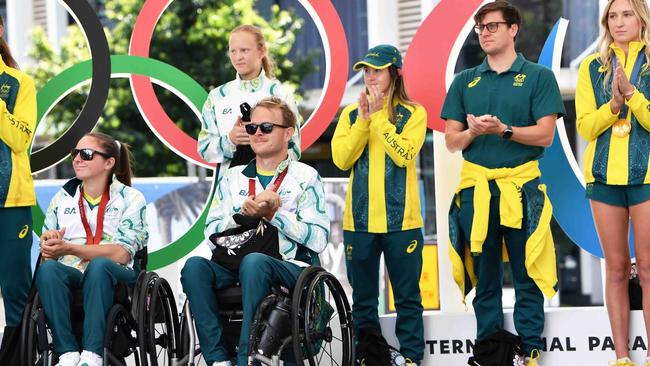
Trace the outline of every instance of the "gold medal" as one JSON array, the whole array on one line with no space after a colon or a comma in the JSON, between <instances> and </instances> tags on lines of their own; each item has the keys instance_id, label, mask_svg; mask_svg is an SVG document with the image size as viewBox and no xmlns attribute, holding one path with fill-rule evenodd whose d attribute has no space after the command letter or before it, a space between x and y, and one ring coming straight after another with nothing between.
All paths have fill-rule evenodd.
<instances>
[{"instance_id":1,"label":"gold medal","mask_svg":"<svg viewBox=\"0 0 650 366\"><path fill-rule=\"evenodd\" d=\"M631 122L625 119L619 119L613 124L612 128L612 132L614 136L621 138L625 137L629 135L631 130Z\"/></svg>"}]
</instances>

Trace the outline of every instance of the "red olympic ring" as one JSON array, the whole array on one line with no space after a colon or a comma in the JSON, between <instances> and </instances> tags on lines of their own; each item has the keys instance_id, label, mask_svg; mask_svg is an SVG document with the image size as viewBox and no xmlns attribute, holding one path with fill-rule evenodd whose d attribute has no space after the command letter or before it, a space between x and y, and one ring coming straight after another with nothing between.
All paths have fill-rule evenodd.
<instances>
[{"instance_id":1,"label":"red olympic ring","mask_svg":"<svg viewBox=\"0 0 650 366\"><path fill-rule=\"evenodd\" d=\"M448 77L453 78L453 73L458 54L467 34L462 32L471 20L473 14L484 0L476 0L456 1L442 0L433 10L418 29L406 54L404 62L404 80L410 96L424 106L427 111L428 121L428 127L436 131L444 132L444 121L439 117L447 92L446 81ZM446 71L451 67L451 72Z\"/></svg>"},{"instance_id":2,"label":"red olympic ring","mask_svg":"<svg viewBox=\"0 0 650 366\"><path fill-rule=\"evenodd\" d=\"M311 6L314 13L310 12L320 30L327 61L326 72L326 79L321 100L307 121L302 125L301 150L305 151L324 132L336 114L344 93L347 79L348 59L348 53L347 42L342 24L338 14L330 1L314 0L309 0L309 6L303 2L308 0L299 0L309 12ZM215 166L204 161L197 153L197 141L186 133L178 128L168 116L160 104L155 94L150 78L142 76L131 75L130 79L135 100L145 120L152 130L167 146L180 155L198 164L208 167ZM148 57L152 35L159 18L172 1L170 0L147 0L143 6L136 20L129 48L129 55Z\"/></svg>"}]
</instances>

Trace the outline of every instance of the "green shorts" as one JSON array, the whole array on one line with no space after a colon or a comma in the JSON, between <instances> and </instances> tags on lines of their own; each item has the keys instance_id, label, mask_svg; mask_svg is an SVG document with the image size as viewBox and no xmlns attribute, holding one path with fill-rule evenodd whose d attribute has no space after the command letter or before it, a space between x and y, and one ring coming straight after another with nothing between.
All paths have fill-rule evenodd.
<instances>
[{"instance_id":1,"label":"green shorts","mask_svg":"<svg viewBox=\"0 0 650 366\"><path fill-rule=\"evenodd\" d=\"M650 199L650 184L628 185L609 185L599 182L587 183L586 197L592 200L616 206L629 207L641 203Z\"/></svg>"}]
</instances>

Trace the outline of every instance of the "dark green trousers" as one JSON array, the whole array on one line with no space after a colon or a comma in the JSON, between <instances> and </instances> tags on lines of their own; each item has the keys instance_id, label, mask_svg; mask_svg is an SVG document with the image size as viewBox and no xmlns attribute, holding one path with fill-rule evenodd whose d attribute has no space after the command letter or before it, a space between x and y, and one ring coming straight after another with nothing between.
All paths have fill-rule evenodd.
<instances>
[{"instance_id":1,"label":"dark green trousers","mask_svg":"<svg viewBox=\"0 0 650 366\"><path fill-rule=\"evenodd\" d=\"M406 357L419 364L423 357L424 347L423 308L419 285L422 267L423 238L421 228L405 231L382 234L344 231L344 239L346 247L346 265L348 278L353 288L353 317L355 329L372 327L380 328L378 313L379 279L379 271L380 257L383 252L387 270L391 281L397 314L395 332L400 344L400 352Z\"/></svg>"},{"instance_id":2,"label":"dark green trousers","mask_svg":"<svg viewBox=\"0 0 650 366\"><path fill-rule=\"evenodd\" d=\"M114 287L120 282L131 286L135 283L137 275L133 269L118 264L104 257L99 257L90 261L84 273L77 269L53 260L44 261L39 267L36 278L36 283L48 323L52 329L53 333L55 353L59 354L87 350L103 356L103 346L106 328L106 320L114 299ZM82 288L83 295L84 318L82 344L81 348L72 331L71 314L71 307L74 290L78 288Z\"/></svg>"},{"instance_id":3,"label":"dark green trousers","mask_svg":"<svg viewBox=\"0 0 650 366\"><path fill-rule=\"evenodd\" d=\"M290 262L276 259L261 253L251 253L244 257L240 265L239 273L235 273L216 263L201 257L193 257L187 260L181 272L181 283L186 294L193 314L202 354L210 366L214 362L229 360L230 356L227 351L223 333L223 326L219 317L217 300L214 294L214 290L232 286L239 282L242 288L243 318L237 357L237 365L242 366L247 365L248 355L248 341L252 323L257 308L264 298L271 292L271 288L274 283L279 283L292 290L300 274L304 268Z\"/></svg>"},{"instance_id":4,"label":"dark green trousers","mask_svg":"<svg viewBox=\"0 0 650 366\"><path fill-rule=\"evenodd\" d=\"M499 215L499 197L500 193L495 182L491 181L490 186L492 197L490 202L489 225L487 236L482 248L482 253L473 257L475 270L478 280L473 305L477 322L477 341L481 340L504 326L502 306L503 262L502 246L505 241L507 251L513 276L516 299L513 316L516 330L524 345L524 349L528 354L534 349L541 350L544 345L541 337L544 327L544 300L542 292L529 276L525 267L525 252L526 234L524 229L514 229L501 226ZM460 212L461 228L465 237L470 237L474 209L473 204L473 188L462 190ZM527 227L526 210L524 210L524 218L522 228Z\"/></svg>"},{"instance_id":5,"label":"dark green trousers","mask_svg":"<svg viewBox=\"0 0 650 366\"><path fill-rule=\"evenodd\" d=\"M15 207L13 208L0 208L0 221L2 225L0 232L0 274L0 285L4 301L6 325L12 327L19 325L30 287L32 278L31 265L31 249L33 240L31 207Z\"/></svg>"}]
</instances>

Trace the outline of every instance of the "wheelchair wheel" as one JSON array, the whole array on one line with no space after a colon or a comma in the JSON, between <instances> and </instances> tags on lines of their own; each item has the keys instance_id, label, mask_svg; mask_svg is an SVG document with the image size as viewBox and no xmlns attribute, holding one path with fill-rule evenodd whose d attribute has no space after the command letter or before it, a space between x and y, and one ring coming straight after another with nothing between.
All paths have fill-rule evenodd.
<instances>
[{"instance_id":1,"label":"wheelchair wheel","mask_svg":"<svg viewBox=\"0 0 650 366\"><path fill-rule=\"evenodd\" d=\"M198 339L193 324L193 320L188 301L186 299L180 317L180 330L179 355L178 353L179 359L178 365L182 366L185 365L192 366L200 364L203 359L200 348L198 344ZM192 347L194 348L194 352L190 352Z\"/></svg>"},{"instance_id":2,"label":"wheelchair wheel","mask_svg":"<svg viewBox=\"0 0 650 366\"><path fill-rule=\"evenodd\" d=\"M343 289L336 277L319 267L309 267L302 272L296 284L294 291L292 303L293 318L292 331L294 356L296 360L307 360L310 366L335 364L342 366L353 366L353 331L351 309ZM304 361L298 361L297 364L304 364Z\"/></svg>"},{"instance_id":3,"label":"wheelchair wheel","mask_svg":"<svg viewBox=\"0 0 650 366\"><path fill-rule=\"evenodd\" d=\"M53 351L52 333L45 323L45 314L38 294L36 294L31 304L28 304L24 312L22 321L21 350L21 364L25 366L30 366L34 365L43 366L47 366L54 365L57 361Z\"/></svg>"},{"instance_id":4,"label":"wheelchair wheel","mask_svg":"<svg viewBox=\"0 0 650 366\"><path fill-rule=\"evenodd\" d=\"M137 350L138 342L137 338L134 334L137 328L136 323L131 314L122 304L116 304L111 309L107 318L106 329L106 333L104 343L104 356L106 364L111 365L126 365L125 358L133 354L135 359L136 366L140 366L140 362L139 355Z\"/></svg>"},{"instance_id":5,"label":"wheelchair wheel","mask_svg":"<svg viewBox=\"0 0 650 366\"><path fill-rule=\"evenodd\" d=\"M178 322L176 305L173 293L167 281L154 273L147 273L143 281L144 288L142 288L139 295L140 299L139 304L138 331L141 361L143 366L148 365L154 366L175 364L177 360L178 328Z\"/></svg>"}]
</instances>

